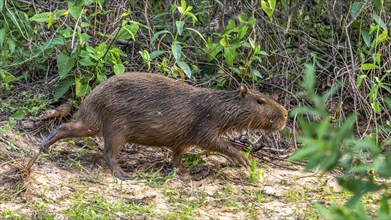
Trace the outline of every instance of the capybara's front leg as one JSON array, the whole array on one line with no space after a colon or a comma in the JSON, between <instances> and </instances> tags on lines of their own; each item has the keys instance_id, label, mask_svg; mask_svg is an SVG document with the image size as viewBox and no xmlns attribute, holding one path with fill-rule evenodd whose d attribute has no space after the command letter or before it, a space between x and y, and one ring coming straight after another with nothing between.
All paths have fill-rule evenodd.
<instances>
[{"instance_id":1,"label":"capybara's front leg","mask_svg":"<svg viewBox=\"0 0 391 220\"><path fill-rule=\"evenodd\" d=\"M129 179L130 177L127 173L122 170L117 161L117 157L121 149L126 143L123 138L120 137L112 138L113 136L109 134L105 135L104 136L104 148L103 155L111 171L118 179L123 180Z\"/></svg>"},{"instance_id":2,"label":"capybara's front leg","mask_svg":"<svg viewBox=\"0 0 391 220\"><path fill-rule=\"evenodd\" d=\"M215 141L210 144L211 145L205 146L201 146L203 149L213 151L226 155L232 159L234 163L239 164L245 167L246 167L250 166L250 162L247 157L244 156L241 151L240 151L233 146L232 145L232 144L226 141Z\"/></svg>"},{"instance_id":3,"label":"capybara's front leg","mask_svg":"<svg viewBox=\"0 0 391 220\"><path fill-rule=\"evenodd\" d=\"M49 152L49 148L52 144L61 139L67 138L78 137L83 137L96 135L99 132L96 130L89 129L87 125L83 122L83 121L79 120L77 121L66 123L61 125L49 134L46 139L44 139L41 143L40 148L40 152L44 152L47 153Z\"/></svg>"}]
</instances>

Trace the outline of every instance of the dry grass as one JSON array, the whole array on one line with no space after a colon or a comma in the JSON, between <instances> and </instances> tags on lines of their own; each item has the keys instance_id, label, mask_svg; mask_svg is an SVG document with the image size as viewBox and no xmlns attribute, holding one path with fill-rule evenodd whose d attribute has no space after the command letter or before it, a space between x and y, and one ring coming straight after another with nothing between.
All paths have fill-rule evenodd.
<instances>
[{"instance_id":1,"label":"dry grass","mask_svg":"<svg viewBox=\"0 0 391 220\"><path fill-rule=\"evenodd\" d=\"M8 167L8 170L4 171L5 172L0 173L0 186L2 186L2 190L13 189L21 188L22 186L28 186L30 182L34 182L34 178L31 176L32 172L32 168L37 159L39 158L40 154L37 154L29 160L26 164L18 162L12 163L12 161L7 162L1 165L0 164L1 167L6 166ZM27 191L27 187L24 189Z\"/></svg>"}]
</instances>

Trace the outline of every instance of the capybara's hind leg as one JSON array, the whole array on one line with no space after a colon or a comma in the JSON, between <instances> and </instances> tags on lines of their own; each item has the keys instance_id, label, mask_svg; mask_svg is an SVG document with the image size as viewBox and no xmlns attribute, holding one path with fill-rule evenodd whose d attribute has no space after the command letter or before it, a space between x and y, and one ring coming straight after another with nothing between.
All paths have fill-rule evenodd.
<instances>
[{"instance_id":1,"label":"capybara's hind leg","mask_svg":"<svg viewBox=\"0 0 391 220\"><path fill-rule=\"evenodd\" d=\"M122 170L117 161L117 157L121 149L126 143L123 138L119 137L114 138L113 140L113 135L104 135L104 141L105 145L104 148L103 155L105 159L108 164L111 171L118 179L123 180L129 179L130 177L127 173Z\"/></svg>"},{"instance_id":2,"label":"capybara's hind leg","mask_svg":"<svg viewBox=\"0 0 391 220\"><path fill-rule=\"evenodd\" d=\"M79 120L76 121L67 123L61 125L49 134L47 138L41 142L41 147L40 151L42 151L46 153L48 153L49 149L49 145L50 146L57 141L64 138L79 137L83 137L96 135L99 132L96 130L91 130L83 121Z\"/></svg>"},{"instance_id":3,"label":"capybara's hind leg","mask_svg":"<svg viewBox=\"0 0 391 220\"><path fill-rule=\"evenodd\" d=\"M187 147L185 146L182 146L174 148L173 152L173 156L172 163L173 168L177 168L179 172L183 172L184 170L184 168L182 162L182 156L185 151L186 151Z\"/></svg>"}]
</instances>

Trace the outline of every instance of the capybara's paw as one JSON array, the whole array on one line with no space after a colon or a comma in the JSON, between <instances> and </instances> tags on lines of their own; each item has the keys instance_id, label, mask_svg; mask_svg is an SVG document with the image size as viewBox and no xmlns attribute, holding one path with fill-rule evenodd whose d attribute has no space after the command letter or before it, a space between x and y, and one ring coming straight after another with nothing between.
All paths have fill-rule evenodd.
<instances>
[{"instance_id":1,"label":"capybara's paw","mask_svg":"<svg viewBox=\"0 0 391 220\"><path fill-rule=\"evenodd\" d=\"M239 164L243 166L243 167L247 167L250 166L250 162L248 158L243 155L242 152L238 152L240 151L234 153L236 154L232 157L232 159L235 164Z\"/></svg>"},{"instance_id":2,"label":"capybara's paw","mask_svg":"<svg viewBox=\"0 0 391 220\"><path fill-rule=\"evenodd\" d=\"M210 173L210 168L208 166L204 165L198 165L190 168L190 170L189 170L193 180L199 181L206 178Z\"/></svg>"},{"instance_id":3,"label":"capybara's paw","mask_svg":"<svg viewBox=\"0 0 391 220\"><path fill-rule=\"evenodd\" d=\"M42 147L41 145L40 149L40 153L41 152L48 154L49 154L51 149L49 148L51 147Z\"/></svg>"},{"instance_id":4,"label":"capybara's paw","mask_svg":"<svg viewBox=\"0 0 391 220\"><path fill-rule=\"evenodd\" d=\"M119 167L118 169L114 169L113 173L115 177L116 176L119 179L123 181L126 180L132 179L132 176L121 169Z\"/></svg>"}]
</instances>

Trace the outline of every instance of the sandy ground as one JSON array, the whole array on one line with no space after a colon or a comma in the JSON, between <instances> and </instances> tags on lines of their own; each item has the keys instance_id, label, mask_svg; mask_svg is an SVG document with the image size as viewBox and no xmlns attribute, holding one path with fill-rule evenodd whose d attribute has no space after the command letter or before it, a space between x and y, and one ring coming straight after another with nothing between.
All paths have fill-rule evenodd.
<instances>
[{"instance_id":1,"label":"sandy ground","mask_svg":"<svg viewBox=\"0 0 391 220\"><path fill-rule=\"evenodd\" d=\"M233 166L222 156L215 155L202 157L207 163L190 168L185 172L180 174L174 174L170 164L170 151L159 148L149 148L138 146L127 146L121 153L119 160L125 170L134 176L133 180L121 181L112 176L102 156L101 149L101 141L94 138L55 143L55 148L50 155L42 155L34 166L28 186L28 190L19 194L2 186L0 197L0 213L13 213L26 218L43 218L46 214L58 219L74 219L69 213L86 202L104 201L108 208L101 213L110 213L107 218L134 219L175 219L179 218L202 219L301 219L316 218L317 214L312 204L319 201L325 203L337 200L332 196L340 191L332 176L321 176L316 173L304 173L302 167L290 165L276 166L257 160L258 167L263 177L259 182L249 183L249 169ZM22 160L26 161L37 151L40 138L11 131L0 140L0 156L1 162L0 173L10 168L5 162L15 163ZM149 210L137 210L132 214L114 210L113 206L131 203L136 204ZM95 210L99 217L100 210Z\"/></svg>"}]
</instances>

